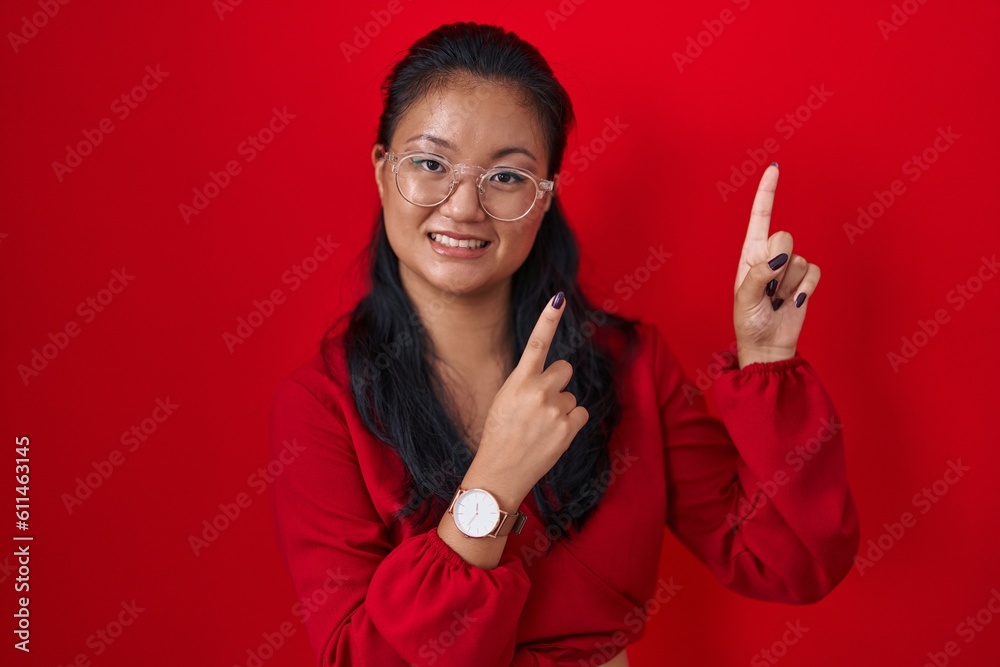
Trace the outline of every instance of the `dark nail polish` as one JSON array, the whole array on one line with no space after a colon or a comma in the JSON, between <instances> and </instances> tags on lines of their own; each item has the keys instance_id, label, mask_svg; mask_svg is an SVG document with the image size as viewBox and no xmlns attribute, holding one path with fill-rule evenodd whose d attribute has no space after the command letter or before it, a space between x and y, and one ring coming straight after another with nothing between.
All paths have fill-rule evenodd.
<instances>
[{"instance_id":1,"label":"dark nail polish","mask_svg":"<svg viewBox=\"0 0 1000 667\"><path fill-rule=\"evenodd\" d=\"M565 292L559 291L553 300L552 304L553 308L559 310L563 305L565 300L564 293Z\"/></svg>"},{"instance_id":2,"label":"dark nail polish","mask_svg":"<svg viewBox=\"0 0 1000 667\"><path fill-rule=\"evenodd\" d=\"M772 162L771 165L772 166L778 167L778 162L774 161L776 162Z\"/></svg>"},{"instance_id":3,"label":"dark nail polish","mask_svg":"<svg viewBox=\"0 0 1000 667\"><path fill-rule=\"evenodd\" d=\"M768 297L773 296L776 290L777 284L777 279L773 279L766 285L766 293Z\"/></svg>"},{"instance_id":4,"label":"dark nail polish","mask_svg":"<svg viewBox=\"0 0 1000 667\"><path fill-rule=\"evenodd\" d=\"M806 293L800 293L796 298L795 302L796 308L801 307L802 303L805 301L806 297Z\"/></svg>"},{"instance_id":5,"label":"dark nail polish","mask_svg":"<svg viewBox=\"0 0 1000 667\"><path fill-rule=\"evenodd\" d=\"M781 305L782 305L784 300L780 298L773 300L772 303L772 307L775 312Z\"/></svg>"},{"instance_id":6,"label":"dark nail polish","mask_svg":"<svg viewBox=\"0 0 1000 667\"><path fill-rule=\"evenodd\" d=\"M788 255L785 253L781 253L768 262L769 267L773 270L777 270L784 265L788 258Z\"/></svg>"}]
</instances>

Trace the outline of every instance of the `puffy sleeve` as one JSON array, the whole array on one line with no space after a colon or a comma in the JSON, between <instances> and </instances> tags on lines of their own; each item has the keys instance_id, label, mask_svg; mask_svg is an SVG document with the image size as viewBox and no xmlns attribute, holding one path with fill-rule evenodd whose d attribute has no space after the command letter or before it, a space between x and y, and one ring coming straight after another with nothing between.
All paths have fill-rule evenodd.
<instances>
[{"instance_id":1,"label":"puffy sleeve","mask_svg":"<svg viewBox=\"0 0 1000 667\"><path fill-rule=\"evenodd\" d=\"M702 384L709 379L723 419L710 416L702 390L692 381L654 328L656 381L664 445L667 488L667 525L676 537L709 568L721 583L738 593L755 598L797 604L816 602L830 592L849 572L859 544L859 520L847 481L842 426L831 400L812 367L798 354L784 361L752 363L740 370L735 359L711 369L714 379L698 374Z\"/></svg>"},{"instance_id":2,"label":"puffy sleeve","mask_svg":"<svg viewBox=\"0 0 1000 667\"><path fill-rule=\"evenodd\" d=\"M520 559L504 555L498 567L489 570L470 565L440 538L435 529L405 538L394 547L388 539L386 527L373 504L344 416L328 408L313 392L292 377L280 380L273 399L269 420L269 444L272 457L281 460L282 452L293 449L299 454L274 480L272 498L279 549L290 573L299 600L294 609L307 628L310 642L322 666L433 664L439 666L482 664L510 665L514 658L517 622L531 586Z\"/></svg>"}]
</instances>

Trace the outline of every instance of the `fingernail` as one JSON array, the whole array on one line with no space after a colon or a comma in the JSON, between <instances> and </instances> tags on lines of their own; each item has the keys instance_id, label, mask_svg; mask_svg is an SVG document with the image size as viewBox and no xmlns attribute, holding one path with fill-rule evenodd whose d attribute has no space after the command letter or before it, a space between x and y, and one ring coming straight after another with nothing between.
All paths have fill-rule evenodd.
<instances>
[{"instance_id":1,"label":"fingernail","mask_svg":"<svg viewBox=\"0 0 1000 667\"><path fill-rule=\"evenodd\" d=\"M552 304L553 308L559 310L563 305L565 300L564 293L565 292L559 291L553 300Z\"/></svg>"},{"instance_id":2,"label":"fingernail","mask_svg":"<svg viewBox=\"0 0 1000 667\"><path fill-rule=\"evenodd\" d=\"M768 297L773 296L776 290L777 284L777 280L773 279L766 285L766 293Z\"/></svg>"},{"instance_id":3,"label":"fingernail","mask_svg":"<svg viewBox=\"0 0 1000 667\"><path fill-rule=\"evenodd\" d=\"M801 307L802 303L805 301L806 297L806 293L800 293L796 298L795 302L796 308Z\"/></svg>"},{"instance_id":4,"label":"fingernail","mask_svg":"<svg viewBox=\"0 0 1000 667\"><path fill-rule=\"evenodd\" d=\"M772 307L775 312L781 305L782 305L784 300L780 298L773 300L772 303Z\"/></svg>"},{"instance_id":5,"label":"fingernail","mask_svg":"<svg viewBox=\"0 0 1000 667\"><path fill-rule=\"evenodd\" d=\"M781 253L768 262L769 267L773 270L776 270L785 264L789 256L785 253Z\"/></svg>"},{"instance_id":6,"label":"fingernail","mask_svg":"<svg viewBox=\"0 0 1000 667\"><path fill-rule=\"evenodd\" d=\"M776 162L772 162L771 165L772 166L778 167L778 162L774 161Z\"/></svg>"}]
</instances>

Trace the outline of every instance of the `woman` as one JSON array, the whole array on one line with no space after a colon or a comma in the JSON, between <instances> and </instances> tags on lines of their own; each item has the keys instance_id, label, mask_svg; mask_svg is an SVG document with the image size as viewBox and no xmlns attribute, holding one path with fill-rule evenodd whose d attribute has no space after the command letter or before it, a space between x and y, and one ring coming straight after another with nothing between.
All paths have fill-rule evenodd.
<instances>
[{"instance_id":1,"label":"woman","mask_svg":"<svg viewBox=\"0 0 1000 667\"><path fill-rule=\"evenodd\" d=\"M723 369L713 385L724 420L713 418L655 327L616 316L612 299L595 309L577 287L577 246L553 192L573 115L569 99L537 49L499 28L463 22L440 27L416 42L388 76L372 163L381 206L370 249L370 290L349 315L331 326L319 353L280 382L272 406L270 436L275 453L293 440L303 452L273 484L280 547L305 610L302 617L321 665L628 665L624 647L640 638L651 611L678 592L675 583L657 578L664 524L728 587L750 597L807 604L823 597L847 574L858 545L858 520L846 480L839 422L830 398L795 346L820 270L792 251L791 235L768 230L778 166L766 169L754 205L734 290L738 360Z\"/></svg>"}]
</instances>

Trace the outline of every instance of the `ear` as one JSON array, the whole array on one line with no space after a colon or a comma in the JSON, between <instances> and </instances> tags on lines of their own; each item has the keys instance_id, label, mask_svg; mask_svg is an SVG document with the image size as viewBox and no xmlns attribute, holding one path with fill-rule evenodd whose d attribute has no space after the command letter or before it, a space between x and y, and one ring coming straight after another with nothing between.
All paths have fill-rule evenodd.
<instances>
[{"instance_id":1,"label":"ear","mask_svg":"<svg viewBox=\"0 0 1000 667\"><path fill-rule=\"evenodd\" d=\"M384 200L384 185L383 180L385 171L382 157L385 152L381 144L374 144L372 151L372 160L375 178L379 194L380 200Z\"/></svg>"},{"instance_id":2,"label":"ear","mask_svg":"<svg viewBox=\"0 0 1000 667\"><path fill-rule=\"evenodd\" d=\"M548 212L554 197L559 188L559 174L557 174L552 177L553 183L553 188L546 198L545 204L543 210L543 214Z\"/></svg>"}]
</instances>

